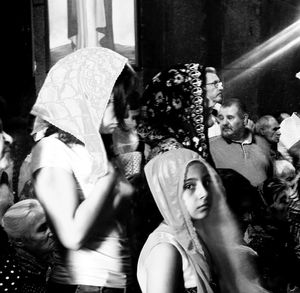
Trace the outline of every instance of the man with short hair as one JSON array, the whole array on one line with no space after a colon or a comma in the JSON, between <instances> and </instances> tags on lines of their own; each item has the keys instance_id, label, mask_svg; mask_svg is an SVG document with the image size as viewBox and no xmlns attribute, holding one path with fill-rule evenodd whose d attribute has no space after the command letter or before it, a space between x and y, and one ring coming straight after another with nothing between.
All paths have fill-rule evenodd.
<instances>
[{"instance_id":1,"label":"man with short hair","mask_svg":"<svg viewBox=\"0 0 300 293\"><path fill-rule=\"evenodd\" d=\"M217 103L221 104L223 99L222 94L224 87L223 89L223 84L218 76L215 68L213 67L207 67L205 68L206 78L206 96L208 100L208 106L211 110Z\"/></svg>"},{"instance_id":2,"label":"man with short hair","mask_svg":"<svg viewBox=\"0 0 300 293\"><path fill-rule=\"evenodd\" d=\"M210 113L210 115L208 121L208 138L220 135L220 128L216 118L217 116L218 111L223 100L222 94L224 87L223 89L223 84L218 76L215 68L213 67L207 67L205 68L206 78L206 95L208 102L208 106Z\"/></svg>"},{"instance_id":3,"label":"man with short hair","mask_svg":"<svg viewBox=\"0 0 300 293\"><path fill-rule=\"evenodd\" d=\"M210 151L216 168L222 168L233 169L242 175L250 181L252 185L256 187L262 184L272 173L272 165L270 156L268 152L268 147L263 138L253 134L247 126L248 120L248 115L244 104L238 99L227 99L222 105L218 114L218 118L221 129L221 136L214 137L210 139Z\"/></svg>"},{"instance_id":4,"label":"man with short hair","mask_svg":"<svg viewBox=\"0 0 300 293\"><path fill-rule=\"evenodd\" d=\"M281 134L280 130L280 126L276 119L273 116L269 115L265 115L261 117L260 117L256 123L255 126L255 132L266 140L270 148L270 154L273 160L277 160L284 159L284 158L281 153L277 149Z\"/></svg>"}]
</instances>

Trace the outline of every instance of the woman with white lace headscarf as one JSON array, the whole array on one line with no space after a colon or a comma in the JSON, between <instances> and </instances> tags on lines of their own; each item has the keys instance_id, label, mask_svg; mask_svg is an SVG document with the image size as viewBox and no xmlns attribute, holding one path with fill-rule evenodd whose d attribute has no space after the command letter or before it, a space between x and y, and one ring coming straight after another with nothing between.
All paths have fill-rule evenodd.
<instances>
[{"instance_id":1,"label":"woman with white lace headscarf","mask_svg":"<svg viewBox=\"0 0 300 293\"><path fill-rule=\"evenodd\" d=\"M80 292L93 292L107 288L114 292L124 292L131 281L131 261L124 214L124 207L134 189L112 163L107 154L103 140L103 134L111 134L117 126L123 124L127 109L127 98L135 87L136 77L126 58L108 49L96 47L80 49L58 61L50 71L40 92L31 113L36 116L33 133L37 142L32 151L31 167L35 192L45 211L60 245L57 254L55 266L50 279L49 292L75 292L79 284Z\"/></svg>"}]
</instances>

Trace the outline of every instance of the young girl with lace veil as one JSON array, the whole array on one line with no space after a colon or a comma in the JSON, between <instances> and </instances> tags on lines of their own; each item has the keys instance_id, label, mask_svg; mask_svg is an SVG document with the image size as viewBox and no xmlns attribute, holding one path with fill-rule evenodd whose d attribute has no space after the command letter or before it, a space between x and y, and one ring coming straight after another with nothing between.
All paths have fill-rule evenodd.
<instances>
[{"instance_id":1,"label":"young girl with lace veil","mask_svg":"<svg viewBox=\"0 0 300 293\"><path fill-rule=\"evenodd\" d=\"M131 259L126 227L126 207L133 189L109 157L103 141L103 134L110 134L119 126L123 124L127 109L127 98L136 85L136 74L128 63L126 58L107 48L82 48L58 61L49 72L31 112L36 117L33 132L36 142L31 154L31 166L35 193L45 210L53 231L58 241L59 247L56 253L55 264L50 277L48 292L99 292L104 289L113 292L125 292L131 281Z\"/></svg>"},{"instance_id":2,"label":"young girl with lace veil","mask_svg":"<svg viewBox=\"0 0 300 293\"><path fill-rule=\"evenodd\" d=\"M145 172L148 183L157 206L164 220L149 236L141 252L138 264L137 275L140 286L143 293L165 293L184 292L211 293L215 292L238 293L250 293L267 292L260 285L252 263L254 252L242 244L241 237L235 222L227 206L224 194L224 189L218 176L212 167L197 153L187 149L182 148L161 153L147 163L145 167Z\"/></svg>"}]
</instances>

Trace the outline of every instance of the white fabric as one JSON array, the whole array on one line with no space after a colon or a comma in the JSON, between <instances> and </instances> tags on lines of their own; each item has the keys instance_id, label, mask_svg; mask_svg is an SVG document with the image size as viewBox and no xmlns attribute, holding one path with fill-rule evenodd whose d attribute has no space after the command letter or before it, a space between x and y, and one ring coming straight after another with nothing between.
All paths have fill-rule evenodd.
<instances>
[{"instance_id":1,"label":"white fabric","mask_svg":"<svg viewBox=\"0 0 300 293\"><path fill-rule=\"evenodd\" d=\"M75 144L70 147L65 144L55 137L53 134L52 136L41 139L32 150L31 159L31 172L34 173L38 169L46 167L52 167L61 168L74 175L81 188L83 192L84 197L87 197L93 187L89 180L92 168L92 158L84 146Z\"/></svg>"},{"instance_id":2,"label":"white fabric","mask_svg":"<svg viewBox=\"0 0 300 293\"><path fill-rule=\"evenodd\" d=\"M149 256L153 248L160 243L169 243L176 247L181 255L182 259L182 267L184 283L184 288L190 288L197 287L197 282L196 282L194 270L191 264L185 251L172 234L167 232L161 231L160 232L158 227L155 231L150 234L145 244L144 245L139 257L137 269L137 276L139 284L143 293L147 292L146 288L147 284L147 268L149 260L150 262Z\"/></svg>"},{"instance_id":3,"label":"white fabric","mask_svg":"<svg viewBox=\"0 0 300 293\"><path fill-rule=\"evenodd\" d=\"M280 139L280 143L287 149L288 149L294 145L294 144L300 140L300 119L295 112L291 116L283 120L280 125L280 130L281 134Z\"/></svg>"},{"instance_id":4,"label":"white fabric","mask_svg":"<svg viewBox=\"0 0 300 293\"><path fill-rule=\"evenodd\" d=\"M71 38L77 49L88 47L95 47L100 46L100 41L105 35L97 30L97 29L106 27L106 18L105 11L104 0L88 0L90 1L82 0L76 0L77 16L77 31L78 29L77 35Z\"/></svg>"},{"instance_id":5,"label":"white fabric","mask_svg":"<svg viewBox=\"0 0 300 293\"><path fill-rule=\"evenodd\" d=\"M87 150L93 158L93 171L90 180L95 182L97 177L101 177L107 172L108 164L105 150L99 130L107 104L110 98L115 82L122 71L127 61L126 58L108 49L98 47L96 48L85 48L76 51L59 60L51 69L39 93L37 100L32 109L31 114L37 117L34 124L33 134L43 134L48 125L48 122L62 130L71 134L85 144Z\"/></svg>"},{"instance_id":6,"label":"white fabric","mask_svg":"<svg viewBox=\"0 0 300 293\"><path fill-rule=\"evenodd\" d=\"M208 137L210 138L221 135L221 129L219 123L218 124L215 118L214 119L214 124L210 127L208 129Z\"/></svg>"},{"instance_id":7,"label":"white fabric","mask_svg":"<svg viewBox=\"0 0 300 293\"><path fill-rule=\"evenodd\" d=\"M53 271L51 278L54 282L68 284L80 284L121 288L125 288L131 276L131 261L128 241L125 229L121 223L113 218L106 222L102 221L98 225L99 228L103 227L107 228L106 236L96 231L91 240L86 243L84 247L78 250L64 250L63 253L66 254L66 258L63 262L57 253L56 258L56 266ZM92 186L89 180L92 170L92 158L83 145L77 145L67 146L52 135L52 136L41 139L33 149L32 154L31 168L32 172L44 167L50 167L61 168L73 174L77 180L78 186L78 196L82 199L88 197L91 190Z\"/></svg>"}]
</instances>

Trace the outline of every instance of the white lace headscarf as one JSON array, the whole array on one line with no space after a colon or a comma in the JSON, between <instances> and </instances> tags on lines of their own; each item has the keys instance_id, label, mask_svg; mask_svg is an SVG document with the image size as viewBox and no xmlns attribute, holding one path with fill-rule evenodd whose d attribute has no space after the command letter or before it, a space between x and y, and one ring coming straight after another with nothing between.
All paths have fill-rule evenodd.
<instances>
[{"instance_id":1,"label":"white lace headscarf","mask_svg":"<svg viewBox=\"0 0 300 293\"><path fill-rule=\"evenodd\" d=\"M58 61L49 72L31 112L36 117L33 130L33 134L37 140L43 135L50 123L55 126L64 131L71 134L83 143L93 159L93 173L98 177L104 175L107 171L107 158L104 146L99 130L107 104L110 98L115 82L122 71L127 61L126 58L111 50L100 47L93 48L84 48L76 51Z\"/></svg>"}]
</instances>

